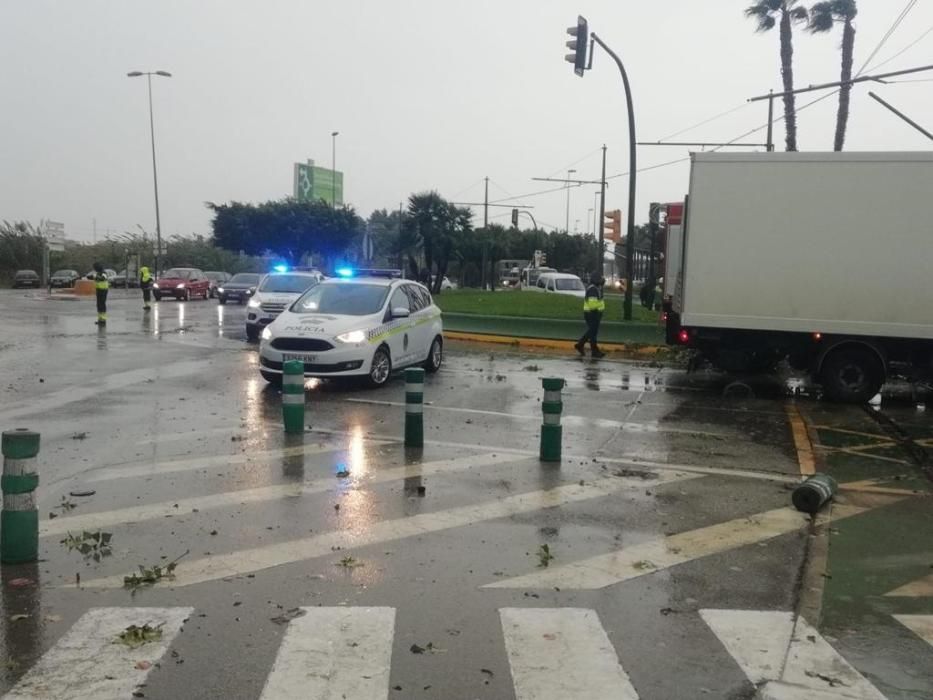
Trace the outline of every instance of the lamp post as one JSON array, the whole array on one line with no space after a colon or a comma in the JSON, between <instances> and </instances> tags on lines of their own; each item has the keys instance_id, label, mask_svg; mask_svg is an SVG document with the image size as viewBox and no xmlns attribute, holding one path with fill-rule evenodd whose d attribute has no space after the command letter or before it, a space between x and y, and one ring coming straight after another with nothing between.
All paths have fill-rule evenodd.
<instances>
[{"instance_id":1,"label":"lamp post","mask_svg":"<svg viewBox=\"0 0 933 700\"><path fill-rule=\"evenodd\" d=\"M339 134L338 130L331 133L332 139L332 208L336 208L336 138Z\"/></svg>"},{"instance_id":2,"label":"lamp post","mask_svg":"<svg viewBox=\"0 0 933 700\"><path fill-rule=\"evenodd\" d=\"M155 275L160 274L160 258L162 250L158 187L155 146L154 133L154 125L152 95L151 78L154 75L167 78L173 76L168 71L159 71L149 72L133 71L126 74L131 78L147 76L149 105L152 160L155 204L157 248L155 259Z\"/></svg>"},{"instance_id":3,"label":"lamp post","mask_svg":"<svg viewBox=\"0 0 933 700\"><path fill-rule=\"evenodd\" d=\"M565 229L568 234L569 232L570 210L570 176L578 171L574 169L569 169L567 172L567 187L566 210L566 222Z\"/></svg>"}]
</instances>

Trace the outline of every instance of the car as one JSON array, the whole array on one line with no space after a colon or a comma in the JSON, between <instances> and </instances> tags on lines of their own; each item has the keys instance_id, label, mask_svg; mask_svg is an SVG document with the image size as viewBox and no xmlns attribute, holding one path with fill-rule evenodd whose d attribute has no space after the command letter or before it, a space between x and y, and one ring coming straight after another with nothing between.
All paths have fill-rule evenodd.
<instances>
[{"instance_id":1,"label":"car","mask_svg":"<svg viewBox=\"0 0 933 700\"><path fill-rule=\"evenodd\" d=\"M75 283L80 277L79 273L73 269L62 269L57 271L49 278L49 286L52 287L64 288L73 287Z\"/></svg>"},{"instance_id":2,"label":"car","mask_svg":"<svg viewBox=\"0 0 933 700\"><path fill-rule=\"evenodd\" d=\"M535 287L529 289L535 291L559 294L583 298L585 295L585 286L579 277L571 274L554 272L547 272L538 276Z\"/></svg>"},{"instance_id":3,"label":"car","mask_svg":"<svg viewBox=\"0 0 933 700\"><path fill-rule=\"evenodd\" d=\"M264 276L249 301L246 322L246 335L248 340L257 342L264 327L270 323L287 307L313 286L321 282L324 277L320 272L287 271L270 273Z\"/></svg>"},{"instance_id":4,"label":"car","mask_svg":"<svg viewBox=\"0 0 933 700\"><path fill-rule=\"evenodd\" d=\"M524 290L529 289L534 289L537 284L537 280L540 275L547 273L557 273L556 269L548 267L527 267L520 271L520 288Z\"/></svg>"},{"instance_id":5,"label":"car","mask_svg":"<svg viewBox=\"0 0 933 700\"><path fill-rule=\"evenodd\" d=\"M445 291L457 289L457 285L451 282L446 275L442 279L440 288L442 292ZM436 277L432 275L431 279L432 287L436 280Z\"/></svg>"},{"instance_id":6,"label":"car","mask_svg":"<svg viewBox=\"0 0 933 700\"><path fill-rule=\"evenodd\" d=\"M153 295L156 301L160 301L164 297L173 297L179 301L187 301L199 296L207 301L210 294L210 281L204 272L197 268L183 267L167 269L153 284Z\"/></svg>"},{"instance_id":7,"label":"car","mask_svg":"<svg viewBox=\"0 0 933 700\"><path fill-rule=\"evenodd\" d=\"M230 279L231 277L228 273L221 271L206 271L205 273L211 282L210 291L210 298L216 298L217 294L217 289Z\"/></svg>"},{"instance_id":8,"label":"car","mask_svg":"<svg viewBox=\"0 0 933 700\"><path fill-rule=\"evenodd\" d=\"M41 280L38 274L33 270L19 270L15 272L13 283L13 288L28 288L26 287L39 288L41 285Z\"/></svg>"},{"instance_id":9,"label":"car","mask_svg":"<svg viewBox=\"0 0 933 700\"><path fill-rule=\"evenodd\" d=\"M232 300L242 304L246 302L256 290L261 280L262 275L257 273L238 273L232 277L222 285L217 287L217 297L219 304L223 305Z\"/></svg>"},{"instance_id":10,"label":"car","mask_svg":"<svg viewBox=\"0 0 933 700\"><path fill-rule=\"evenodd\" d=\"M443 330L441 313L426 287L416 282L400 279L355 277L328 279L313 287L279 315L277 319L262 331L260 349L260 373L265 380L274 384L281 384L283 363L290 360L301 360L304 364L305 376L322 378L363 377L373 388L386 384L393 371L410 366L423 366L428 373L438 372L443 360Z\"/></svg>"},{"instance_id":11,"label":"car","mask_svg":"<svg viewBox=\"0 0 933 700\"><path fill-rule=\"evenodd\" d=\"M138 272L135 273L128 276L126 268L116 274L114 278L111 281L111 286L119 288L134 288L139 287L139 281Z\"/></svg>"}]
</instances>

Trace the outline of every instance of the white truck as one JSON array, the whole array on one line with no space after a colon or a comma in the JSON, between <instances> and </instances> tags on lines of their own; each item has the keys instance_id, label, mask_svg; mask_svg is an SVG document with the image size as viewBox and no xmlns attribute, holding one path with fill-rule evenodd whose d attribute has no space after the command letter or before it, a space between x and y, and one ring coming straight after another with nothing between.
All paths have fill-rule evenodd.
<instances>
[{"instance_id":1,"label":"white truck","mask_svg":"<svg viewBox=\"0 0 933 700\"><path fill-rule=\"evenodd\" d=\"M728 372L764 371L787 359L795 369L808 371L833 401L864 402L874 397L893 372L911 379L927 379L933 369L933 225L929 214L933 192L933 152L917 153L821 153L693 154L682 253L672 300L667 307L667 343L695 348L701 356Z\"/></svg>"}]
</instances>

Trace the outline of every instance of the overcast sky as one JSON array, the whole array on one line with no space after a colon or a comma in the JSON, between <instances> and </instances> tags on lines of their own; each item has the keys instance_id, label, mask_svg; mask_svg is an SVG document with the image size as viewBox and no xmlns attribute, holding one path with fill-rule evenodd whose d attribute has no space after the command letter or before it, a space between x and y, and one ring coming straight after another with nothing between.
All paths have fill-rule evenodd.
<instances>
[{"instance_id":1,"label":"overcast sky","mask_svg":"<svg viewBox=\"0 0 933 700\"><path fill-rule=\"evenodd\" d=\"M608 145L608 174L625 173L628 163L625 105L619 73L606 54L597 53L594 69L579 79L564 60L565 29L581 14L626 63L632 81L639 140L658 140L734 107L736 112L678 136L678 140L729 140L766 122L766 103L742 106L747 98L780 87L777 33L757 34L742 12L750 0L468 0L149 0L0 0L0 220L62 220L69 238L90 240L94 218L100 239L109 231L155 230L146 81L124 77L130 70L167 70L174 76L153 83L163 235L210 232L205 201L261 201L291 194L293 162L309 159L330 167L332 131L337 130L337 168L345 172L345 197L364 217L377 208L394 208L412 192L433 189L458 202L482 202L484 176L489 176L491 201L549 189L531 177L564 176L571 166L580 178L599 179L599 147ZM932 143L867 97L870 88L931 129L932 81L855 88L847 150L928 150ZM840 35L811 37L800 31L795 35L797 86L838 80ZM908 0L860 0L855 68L863 64L905 6ZM646 220L649 201L679 201L687 189L688 164L680 163L639 175L637 220ZM831 150L837 100L832 96L799 115L800 150ZM871 64L886 62L933 27L933 1L920 0ZM565 192L512 199L531 206L539 224L564 227ZM882 69L893 70L933 63L933 31ZM571 190L571 228L585 229L596 185ZM687 157L687 148L639 147L639 167ZM612 178L606 208L625 208L626 179ZM509 210L493 208L492 221L508 224ZM764 141L764 130L746 139ZM774 139L783 147L782 128Z\"/></svg>"}]
</instances>

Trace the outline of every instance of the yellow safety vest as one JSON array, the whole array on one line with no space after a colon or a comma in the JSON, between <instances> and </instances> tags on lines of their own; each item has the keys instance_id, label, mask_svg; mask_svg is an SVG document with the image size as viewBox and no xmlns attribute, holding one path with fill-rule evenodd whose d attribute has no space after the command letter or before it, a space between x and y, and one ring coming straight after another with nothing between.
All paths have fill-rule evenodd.
<instances>
[{"instance_id":1,"label":"yellow safety vest","mask_svg":"<svg viewBox=\"0 0 933 700\"><path fill-rule=\"evenodd\" d=\"M595 290L597 296L587 296L584 301L583 308L584 312L605 312L605 302L599 289L592 284L587 290L587 294L589 295L591 289Z\"/></svg>"},{"instance_id":2,"label":"yellow safety vest","mask_svg":"<svg viewBox=\"0 0 933 700\"><path fill-rule=\"evenodd\" d=\"M151 279L151 273L147 267L141 267L140 270L140 278L142 283L148 283Z\"/></svg>"},{"instance_id":3,"label":"yellow safety vest","mask_svg":"<svg viewBox=\"0 0 933 700\"><path fill-rule=\"evenodd\" d=\"M95 286L96 290L109 290L109 281L105 274L100 273L96 275L95 280Z\"/></svg>"}]
</instances>

